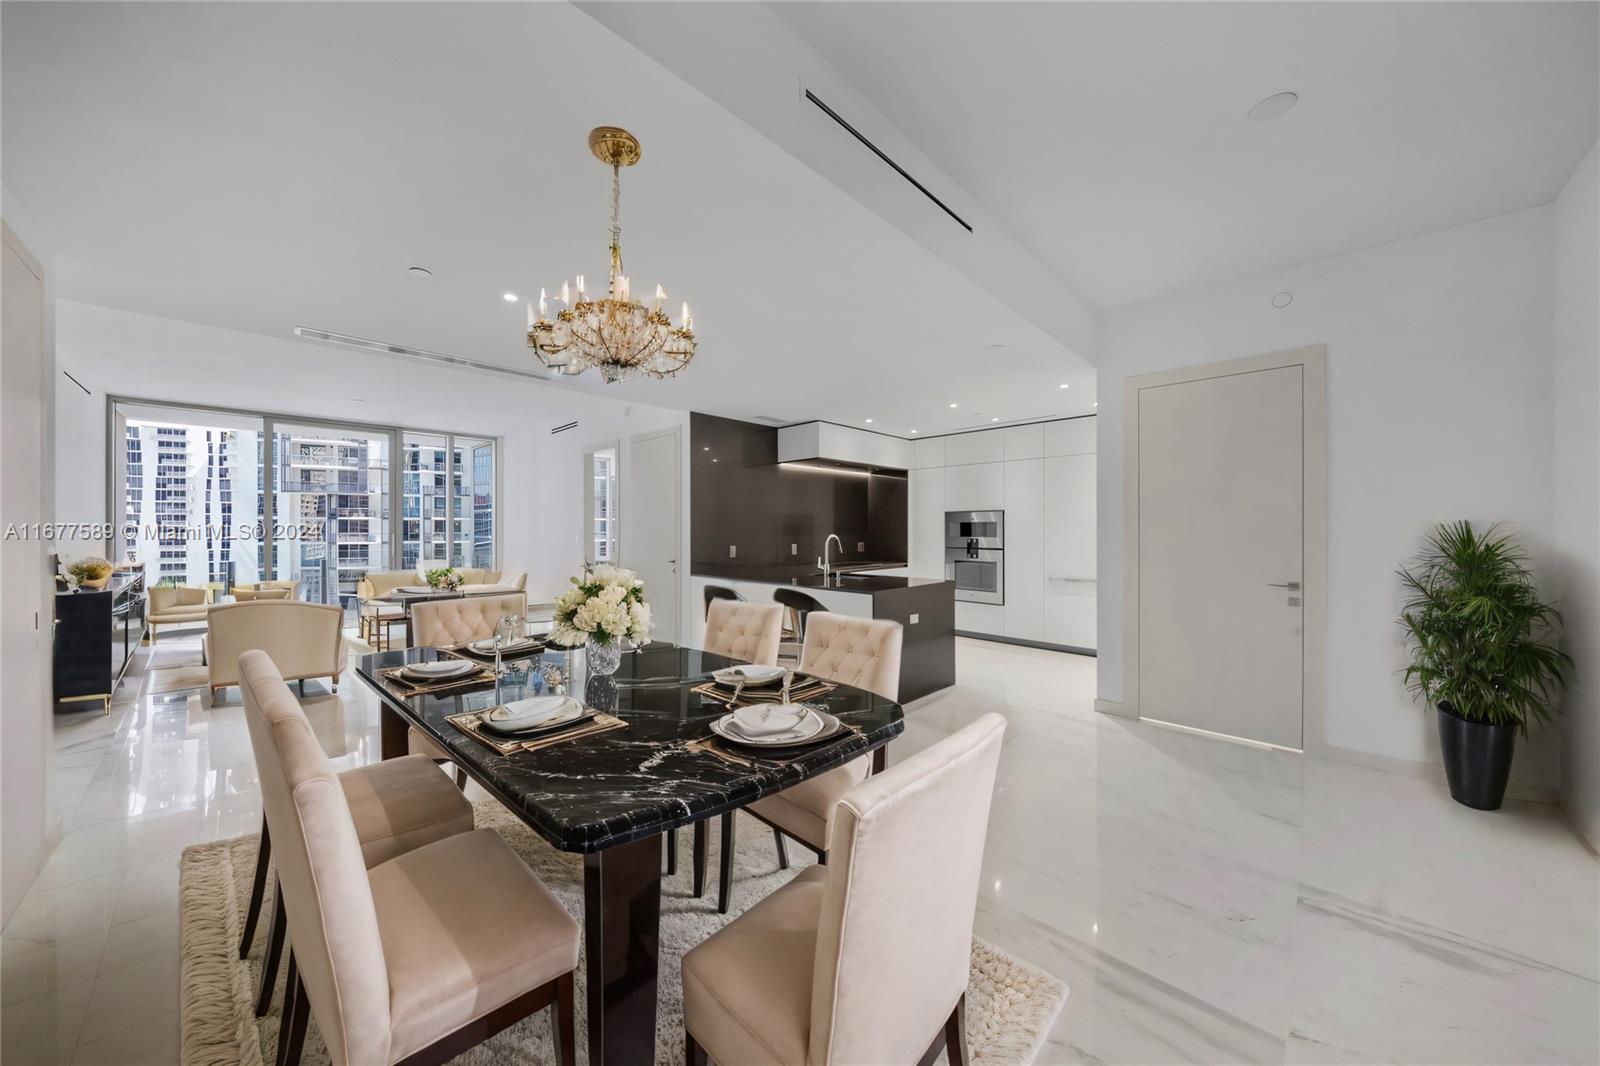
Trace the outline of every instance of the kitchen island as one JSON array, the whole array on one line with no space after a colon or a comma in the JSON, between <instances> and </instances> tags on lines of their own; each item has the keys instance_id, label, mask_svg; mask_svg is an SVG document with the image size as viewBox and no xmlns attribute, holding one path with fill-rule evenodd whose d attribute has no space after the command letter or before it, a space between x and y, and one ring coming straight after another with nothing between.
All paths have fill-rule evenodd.
<instances>
[{"instance_id":1,"label":"kitchen island","mask_svg":"<svg viewBox=\"0 0 1600 1066\"><path fill-rule=\"evenodd\" d=\"M747 601L772 602L774 591L782 587L799 591L819 601L827 611L852 617L892 619L903 626L903 637L899 702L905 703L954 684L954 583L948 579L904 575L903 564L891 563L875 570L858 564L832 574L827 581L812 567L727 567L697 566L691 577L691 593L698 621L695 643L703 636L705 586L712 585L730 589Z\"/></svg>"}]
</instances>

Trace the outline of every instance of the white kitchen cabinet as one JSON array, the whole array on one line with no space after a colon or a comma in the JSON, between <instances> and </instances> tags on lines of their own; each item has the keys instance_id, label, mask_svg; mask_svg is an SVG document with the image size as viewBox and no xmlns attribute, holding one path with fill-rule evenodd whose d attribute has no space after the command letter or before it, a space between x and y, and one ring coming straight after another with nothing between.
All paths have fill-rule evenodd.
<instances>
[{"instance_id":1,"label":"white kitchen cabinet","mask_svg":"<svg viewBox=\"0 0 1600 1066\"><path fill-rule=\"evenodd\" d=\"M1007 460L1004 465L1005 491L1005 580L1004 635L1012 638L1036 641L1044 640L1044 459Z\"/></svg>"},{"instance_id":2,"label":"white kitchen cabinet","mask_svg":"<svg viewBox=\"0 0 1600 1066\"><path fill-rule=\"evenodd\" d=\"M1096 419L1093 415L1051 422L1044 425L1044 456L1054 456L1091 453L1096 451Z\"/></svg>"},{"instance_id":3,"label":"white kitchen cabinet","mask_svg":"<svg viewBox=\"0 0 1600 1066\"><path fill-rule=\"evenodd\" d=\"M1003 635L1005 610L1003 605L958 601L955 605L955 630L962 632L984 635Z\"/></svg>"},{"instance_id":4,"label":"white kitchen cabinet","mask_svg":"<svg viewBox=\"0 0 1600 1066\"><path fill-rule=\"evenodd\" d=\"M1005 482L1003 461L946 467L946 511L987 510L1004 510L1006 506L1004 486Z\"/></svg>"},{"instance_id":5,"label":"white kitchen cabinet","mask_svg":"<svg viewBox=\"0 0 1600 1066\"><path fill-rule=\"evenodd\" d=\"M940 437L914 441L914 467L919 469L928 468L943 468L946 464L946 438Z\"/></svg>"},{"instance_id":6,"label":"white kitchen cabinet","mask_svg":"<svg viewBox=\"0 0 1600 1066\"><path fill-rule=\"evenodd\" d=\"M1044 639L1049 643L1089 649L1097 648L1096 620L1097 600L1096 561L1096 455L1092 453L1050 457L1043 460L1044 505Z\"/></svg>"},{"instance_id":7,"label":"white kitchen cabinet","mask_svg":"<svg viewBox=\"0 0 1600 1066\"><path fill-rule=\"evenodd\" d=\"M909 477L909 542L911 573L919 577L940 577L945 573L944 552L944 513L946 509L946 470L942 467L911 470Z\"/></svg>"},{"instance_id":8,"label":"white kitchen cabinet","mask_svg":"<svg viewBox=\"0 0 1600 1066\"><path fill-rule=\"evenodd\" d=\"M1041 457L1044 453L1044 424L1024 425L1004 429L1004 458L1008 461L1020 459L1032 459Z\"/></svg>"},{"instance_id":9,"label":"white kitchen cabinet","mask_svg":"<svg viewBox=\"0 0 1600 1066\"><path fill-rule=\"evenodd\" d=\"M956 434L945 438L946 444L946 464L952 466L996 462L1005 460L1005 430L999 429L975 432Z\"/></svg>"}]
</instances>

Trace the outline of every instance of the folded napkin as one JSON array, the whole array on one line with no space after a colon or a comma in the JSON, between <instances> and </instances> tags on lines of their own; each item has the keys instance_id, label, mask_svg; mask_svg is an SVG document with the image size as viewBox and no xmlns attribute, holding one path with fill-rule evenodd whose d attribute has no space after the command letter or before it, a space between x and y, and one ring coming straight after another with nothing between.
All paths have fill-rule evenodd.
<instances>
[{"instance_id":1,"label":"folded napkin","mask_svg":"<svg viewBox=\"0 0 1600 1066\"><path fill-rule=\"evenodd\" d=\"M760 704L738 708L733 714L733 724L741 735L754 739L776 736L794 731L806 717L807 710L804 706L791 704Z\"/></svg>"},{"instance_id":2,"label":"folded napkin","mask_svg":"<svg viewBox=\"0 0 1600 1066\"><path fill-rule=\"evenodd\" d=\"M547 695L527 698L494 708L483 717L498 728L519 727L533 727L566 711L569 706L569 697L562 695Z\"/></svg>"},{"instance_id":3,"label":"folded napkin","mask_svg":"<svg viewBox=\"0 0 1600 1066\"><path fill-rule=\"evenodd\" d=\"M724 673L753 681L775 680L783 675L784 671L773 667L753 664L744 664L727 668L717 673Z\"/></svg>"}]
</instances>

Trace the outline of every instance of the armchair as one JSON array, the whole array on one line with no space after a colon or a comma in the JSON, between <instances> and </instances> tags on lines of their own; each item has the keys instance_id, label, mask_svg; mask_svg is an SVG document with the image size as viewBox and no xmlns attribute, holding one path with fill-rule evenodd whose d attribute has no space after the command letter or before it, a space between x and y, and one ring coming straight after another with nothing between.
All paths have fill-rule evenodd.
<instances>
[{"instance_id":1,"label":"armchair","mask_svg":"<svg viewBox=\"0 0 1600 1066\"><path fill-rule=\"evenodd\" d=\"M334 693L344 665L344 648L341 630L342 610L338 606L279 599L250 601L212 606L208 612L205 651L213 706L223 688L239 684L239 658L246 650L264 650L287 681L329 675Z\"/></svg>"},{"instance_id":2,"label":"armchair","mask_svg":"<svg viewBox=\"0 0 1600 1066\"><path fill-rule=\"evenodd\" d=\"M175 586L157 586L149 589L147 618L150 644L156 644L158 626L201 623L207 620L208 589L201 587Z\"/></svg>"}]
</instances>

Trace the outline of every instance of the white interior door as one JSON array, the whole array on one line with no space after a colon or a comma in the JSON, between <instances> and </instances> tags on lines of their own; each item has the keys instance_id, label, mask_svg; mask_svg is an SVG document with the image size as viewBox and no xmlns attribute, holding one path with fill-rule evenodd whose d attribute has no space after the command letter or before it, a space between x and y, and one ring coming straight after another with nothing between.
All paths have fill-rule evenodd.
<instances>
[{"instance_id":1,"label":"white interior door","mask_svg":"<svg viewBox=\"0 0 1600 1066\"><path fill-rule=\"evenodd\" d=\"M9 920L42 863L48 808L50 693L44 669L53 604L44 602L48 571L44 542L29 526L44 520L41 475L43 382L43 280L36 262L5 227L2 251L0 333L0 438L8 461L0 472L0 502L6 523L22 531L0 543L0 593L5 603L0 615L0 674L3 678L3 713L0 717L0 752L5 756L0 783L0 838L6 842L0 857L0 920ZM80 556L88 545L72 545Z\"/></svg>"},{"instance_id":2,"label":"white interior door","mask_svg":"<svg viewBox=\"0 0 1600 1066\"><path fill-rule=\"evenodd\" d=\"M631 503L630 536L622 550L644 583L646 597L651 609L654 639L677 643L680 620L680 584L679 573L681 522L681 462L679 433L677 429L632 439L631 463L622 476L632 483L626 496Z\"/></svg>"},{"instance_id":3,"label":"white interior door","mask_svg":"<svg viewBox=\"0 0 1600 1066\"><path fill-rule=\"evenodd\" d=\"M1302 748L1303 686L1304 474L1303 367L1280 367L1139 388L1137 395L1138 559L1138 707L1140 716L1296 749Z\"/></svg>"}]
</instances>

